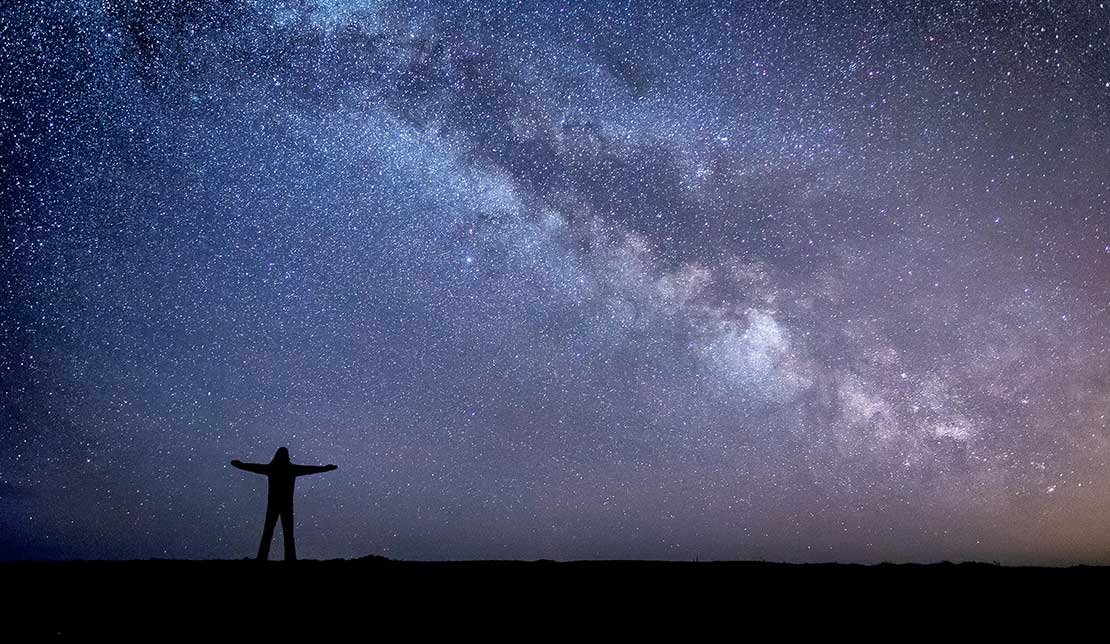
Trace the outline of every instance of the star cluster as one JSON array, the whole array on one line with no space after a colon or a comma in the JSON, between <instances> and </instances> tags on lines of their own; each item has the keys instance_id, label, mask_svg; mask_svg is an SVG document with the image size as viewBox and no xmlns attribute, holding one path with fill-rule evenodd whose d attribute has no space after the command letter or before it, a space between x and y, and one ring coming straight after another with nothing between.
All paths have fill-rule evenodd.
<instances>
[{"instance_id":1,"label":"star cluster","mask_svg":"<svg viewBox=\"0 0 1110 644\"><path fill-rule=\"evenodd\" d=\"M306 557L775 559L852 561L968 559L1042 563L1108 562L1110 532L1110 9L1102 2L514 2L25 0L0 11L0 287L0 557L240 557L252 552L262 522L265 482L227 467L228 460L265 461L284 444L298 463L337 463L340 471L302 481L297 502L300 549Z\"/></svg>"}]
</instances>

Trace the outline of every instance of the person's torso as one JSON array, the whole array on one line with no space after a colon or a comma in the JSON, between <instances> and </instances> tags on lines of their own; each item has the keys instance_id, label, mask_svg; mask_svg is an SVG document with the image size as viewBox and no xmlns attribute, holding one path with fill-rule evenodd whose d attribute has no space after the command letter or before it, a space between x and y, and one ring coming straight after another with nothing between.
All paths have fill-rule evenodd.
<instances>
[{"instance_id":1,"label":"person's torso","mask_svg":"<svg viewBox=\"0 0 1110 644\"><path fill-rule=\"evenodd\" d=\"M291 467L273 466L268 476L268 496L271 501L292 502L293 495L295 487L295 478Z\"/></svg>"}]
</instances>

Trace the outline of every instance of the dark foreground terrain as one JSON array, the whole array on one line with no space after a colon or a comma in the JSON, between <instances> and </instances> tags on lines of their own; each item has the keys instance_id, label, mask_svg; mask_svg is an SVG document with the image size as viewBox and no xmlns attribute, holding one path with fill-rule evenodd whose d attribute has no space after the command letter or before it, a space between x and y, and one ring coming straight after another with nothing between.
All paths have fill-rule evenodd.
<instances>
[{"instance_id":1,"label":"dark foreground terrain","mask_svg":"<svg viewBox=\"0 0 1110 644\"><path fill-rule=\"evenodd\" d=\"M922 630L946 632L972 618L992 631L994 623L1011 629L1031 621L1098 621L1109 612L1110 567L1021 568L979 564L889 565L796 565L752 562L403 562L371 557L355 560L282 562L226 561L132 561L16 562L0 564L6 632L64 638L96 633L149 641L176 640L188 634L225 638L266 634L315 636L348 635L363 640L407 641L414 638L470 635L525 640L554 636L562 640L602 634L643 633L705 639L724 628L730 639L769 639L768 626L779 635L873 630L876 635L920 634Z\"/></svg>"}]
</instances>

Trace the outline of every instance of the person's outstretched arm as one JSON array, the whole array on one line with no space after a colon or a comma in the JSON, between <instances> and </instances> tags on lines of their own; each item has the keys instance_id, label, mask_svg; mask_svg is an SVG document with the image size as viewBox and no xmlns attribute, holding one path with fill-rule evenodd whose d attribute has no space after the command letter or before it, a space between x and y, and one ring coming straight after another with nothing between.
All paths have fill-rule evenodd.
<instances>
[{"instance_id":1,"label":"person's outstretched arm","mask_svg":"<svg viewBox=\"0 0 1110 644\"><path fill-rule=\"evenodd\" d=\"M293 465L293 474L296 476L300 476L326 472L336 470L337 466L333 464L327 464L329 465L321 466Z\"/></svg>"},{"instance_id":2,"label":"person's outstretched arm","mask_svg":"<svg viewBox=\"0 0 1110 644\"><path fill-rule=\"evenodd\" d=\"M267 464L249 463L244 463L238 460L232 460L231 465L239 469L251 472L265 475L269 475L269 467Z\"/></svg>"}]
</instances>

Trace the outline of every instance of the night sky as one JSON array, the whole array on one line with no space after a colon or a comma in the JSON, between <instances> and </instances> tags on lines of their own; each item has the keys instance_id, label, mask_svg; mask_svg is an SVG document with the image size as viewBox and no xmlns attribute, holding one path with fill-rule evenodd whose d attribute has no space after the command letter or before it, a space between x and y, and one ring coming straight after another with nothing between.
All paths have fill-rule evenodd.
<instances>
[{"instance_id":1,"label":"night sky","mask_svg":"<svg viewBox=\"0 0 1110 644\"><path fill-rule=\"evenodd\" d=\"M284 444L300 464L338 464L338 471L302 479L296 493L298 550L303 558L617 558L1110 563L1110 5L1094 2L466 3L303 1L14 0L0 10L0 558L238 558L254 555L265 510L265 478L232 469L229 460L266 461Z\"/></svg>"}]
</instances>

